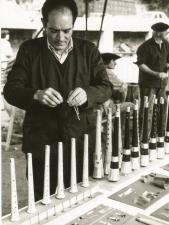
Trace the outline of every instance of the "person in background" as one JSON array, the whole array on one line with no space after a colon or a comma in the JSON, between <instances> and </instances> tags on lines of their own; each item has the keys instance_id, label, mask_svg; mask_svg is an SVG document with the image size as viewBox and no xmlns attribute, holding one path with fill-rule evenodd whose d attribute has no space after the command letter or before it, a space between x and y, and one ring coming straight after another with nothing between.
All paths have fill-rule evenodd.
<instances>
[{"instance_id":1,"label":"person in background","mask_svg":"<svg viewBox=\"0 0 169 225\"><path fill-rule=\"evenodd\" d=\"M0 51L1 59L1 67L2 78L1 80L3 85L5 81L6 83L6 74L5 70L7 69L8 63L12 60L13 56L13 52L10 41L9 42L10 38L10 34L8 30L2 30L1 32L0 49L1 53Z\"/></svg>"},{"instance_id":2,"label":"person in background","mask_svg":"<svg viewBox=\"0 0 169 225\"><path fill-rule=\"evenodd\" d=\"M115 89L119 91L119 95L116 95L116 98L111 98L103 104L104 109L107 114L107 111L108 107L114 108L113 112L115 109L115 104L117 103L124 102L126 98L127 94L127 84L123 82L119 79L115 73L114 69L115 69L116 64L116 60L120 58L121 57L117 55L112 53L102 53L101 55L107 72L110 82L113 84L114 88Z\"/></svg>"},{"instance_id":3,"label":"person in background","mask_svg":"<svg viewBox=\"0 0 169 225\"><path fill-rule=\"evenodd\" d=\"M137 64L139 67L139 78L140 96L141 100L140 101L140 128L142 128L143 118L144 100L144 96L148 96L149 100L149 118L148 131L150 134L152 116L153 104L153 99L155 94L156 98L164 97L166 102L166 87L168 78L167 69L169 65L169 43L165 40L168 33L169 26L165 23L160 22L152 25L153 34L152 38L149 39L139 46L137 53Z\"/></svg>"},{"instance_id":4,"label":"person in background","mask_svg":"<svg viewBox=\"0 0 169 225\"><path fill-rule=\"evenodd\" d=\"M29 40L23 43L20 48L17 55L16 60L11 72L9 73L7 82L4 88L4 96L9 103L26 111L23 127L23 144L22 149L26 156L27 152L32 152L35 195L36 201L42 198L43 194L44 164L44 155L45 145L50 145L51 152L50 163L50 193L55 194L57 183L57 150L58 142L63 142L64 155L63 157L64 183L66 188L70 186L70 161L71 157L70 144L71 138L76 138L77 160L77 182L80 182L82 178L83 156L83 149L84 133L89 134L89 174L92 175L93 171L93 154L95 141L95 129L96 115L93 109L99 104L101 104L118 93L109 80L102 60L99 52L94 44L86 40L78 39L72 37L74 23L78 13L76 4L74 0L46 0L42 8L42 20L46 35L45 37Z\"/></svg>"}]
</instances>

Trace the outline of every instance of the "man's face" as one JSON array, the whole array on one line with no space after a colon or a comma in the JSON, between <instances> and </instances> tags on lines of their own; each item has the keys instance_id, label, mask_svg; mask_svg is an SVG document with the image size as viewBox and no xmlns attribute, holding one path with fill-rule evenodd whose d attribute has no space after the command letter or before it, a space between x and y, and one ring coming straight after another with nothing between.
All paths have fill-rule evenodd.
<instances>
[{"instance_id":1,"label":"man's face","mask_svg":"<svg viewBox=\"0 0 169 225\"><path fill-rule=\"evenodd\" d=\"M157 37L161 39L161 40L165 40L167 38L168 32L169 31L164 31L162 32L157 32Z\"/></svg>"},{"instance_id":2,"label":"man's face","mask_svg":"<svg viewBox=\"0 0 169 225\"><path fill-rule=\"evenodd\" d=\"M110 62L107 67L107 68L112 69L114 69L116 65L116 63L113 59L111 60L110 61Z\"/></svg>"},{"instance_id":3,"label":"man's face","mask_svg":"<svg viewBox=\"0 0 169 225\"><path fill-rule=\"evenodd\" d=\"M49 42L56 50L57 51L62 53L66 48L70 40L72 35L73 23L73 18L72 13L69 9L65 8L63 12L63 10L54 10L50 12L48 16L48 20L46 26L46 32L48 39Z\"/></svg>"}]
</instances>

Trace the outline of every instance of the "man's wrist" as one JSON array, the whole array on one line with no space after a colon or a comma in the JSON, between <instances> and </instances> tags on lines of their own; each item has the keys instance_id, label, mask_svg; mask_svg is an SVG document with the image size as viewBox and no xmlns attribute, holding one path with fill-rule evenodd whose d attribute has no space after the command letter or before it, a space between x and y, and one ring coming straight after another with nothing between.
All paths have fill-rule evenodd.
<instances>
[{"instance_id":1,"label":"man's wrist","mask_svg":"<svg viewBox=\"0 0 169 225\"><path fill-rule=\"evenodd\" d=\"M34 94L33 96L33 100L39 101L38 100L38 94L40 91L41 90L37 90Z\"/></svg>"},{"instance_id":2,"label":"man's wrist","mask_svg":"<svg viewBox=\"0 0 169 225\"><path fill-rule=\"evenodd\" d=\"M159 77L159 72L157 72L153 71L153 75L156 77Z\"/></svg>"}]
</instances>

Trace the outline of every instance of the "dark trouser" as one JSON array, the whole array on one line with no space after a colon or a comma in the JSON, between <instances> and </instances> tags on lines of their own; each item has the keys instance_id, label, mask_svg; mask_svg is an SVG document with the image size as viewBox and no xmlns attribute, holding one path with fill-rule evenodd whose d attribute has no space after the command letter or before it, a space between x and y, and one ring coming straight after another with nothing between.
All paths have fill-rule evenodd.
<instances>
[{"instance_id":1,"label":"dark trouser","mask_svg":"<svg viewBox=\"0 0 169 225\"><path fill-rule=\"evenodd\" d=\"M165 88L148 88L141 86L140 87L140 104L139 121L140 135L142 135L143 122L144 110L144 96L148 96L149 102L148 120L148 134L150 135L152 119L153 111L153 100L155 94L158 101L160 97L163 97L165 102L165 112L166 110L166 106L167 98ZM165 114L164 116L164 120L162 126L165 126ZM158 119L159 117L159 108L158 110ZM159 105L159 100L158 102L158 107Z\"/></svg>"}]
</instances>

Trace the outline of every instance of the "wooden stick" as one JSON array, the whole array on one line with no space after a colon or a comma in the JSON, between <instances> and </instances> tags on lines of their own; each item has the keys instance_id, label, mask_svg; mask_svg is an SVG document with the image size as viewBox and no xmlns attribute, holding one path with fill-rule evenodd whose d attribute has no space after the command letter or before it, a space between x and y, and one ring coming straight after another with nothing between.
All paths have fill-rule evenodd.
<instances>
[{"instance_id":1,"label":"wooden stick","mask_svg":"<svg viewBox=\"0 0 169 225\"><path fill-rule=\"evenodd\" d=\"M109 181L118 181L119 179L119 131L120 127L119 126L119 113L121 112L117 111L116 111L114 123L114 127L113 144L112 157L110 166L110 170L109 177L108 176Z\"/></svg>"},{"instance_id":2,"label":"wooden stick","mask_svg":"<svg viewBox=\"0 0 169 225\"><path fill-rule=\"evenodd\" d=\"M42 203L46 205L50 203L51 203L50 194L50 146L46 145L45 148L45 162L44 177L44 189Z\"/></svg>"},{"instance_id":3,"label":"wooden stick","mask_svg":"<svg viewBox=\"0 0 169 225\"><path fill-rule=\"evenodd\" d=\"M117 110L119 113L118 112L119 118L119 139L118 137L119 143L119 168L121 168L122 157L123 151L122 139L122 135L121 120L121 112L120 105L122 104L118 104L117 105L116 104Z\"/></svg>"},{"instance_id":4,"label":"wooden stick","mask_svg":"<svg viewBox=\"0 0 169 225\"><path fill-rule=\"evenodd\" d=\"M27 212L33 214L31 213L35 213L36 211L35 204L34 189L33 175L32 160L32 154L30 153L27 154L28 170L28 208Z\"/></svg>"},{"instance_id":5,"label":"wooden stick","mask_svg":"<svg viewBox=\"0 0 169 225\"><path fill-rule=\"evenodd\" d=\"M159 120L158 132L157 143L157 158L160 159L164 158L165 155L164 144L165 128L163 127L164 113L164 99L162 96L160 99L160 105Z\"/></svg>"},{"instance_id":6,"label":"wooden stick","mask_svg":"<svg viewBox=\"0 0 169 225\"><path fill-rule=\"evenodd\" d=\"M10 164L11 180L11 221L14 222L19 220L20 219L19 215L18 204L17 192L16 181L15 164L15 160L16 159L12 158L10 160Z\"/></svg>"},{"instance_id":7,"label":"wooden stick","mask_svg":"<svg viewBox=\"0 0 169 225\"><path fill-rule=\"evenodd\" d=\"M132 144L131 159L132 169L135 170L136 170L140 168L139 155L140 148L139 143L139 138L138 121L138 101L135 101L135 103L133 113L133 128L132 133L133 131L132 140Z\"/></svg>"},{"instance_id":8,"label":"wooden stick","mask_svg":"<svg viewBox=\"0 0 169 225\"><path fill-rule=\"evenodd\" d=\"M103 177L104 173L103 168L103 163L102 152L101 133L101 111L99 110L97 110L97 114L96 127L96 141L95 146L94 161L94 165L93 178L99 179Z\"/></svg>"},{"instance_id":9,"label":"wooden stick","mask_svg":"<svg viewBox=\"0 0 169 225\"><path fill-rule=\"evenodd\" d=\"M57 176L58 182L56 192L56 198L61 199L65 198L64 189L64 184L63 169L63 144L62 142L58 142L58 178Z\"/></svg>"},{"instance_id":10,"label":"wooden stick","mask_svg":"<svg viewBox=\"0 0 169 225\"><path fill-rule=\"evenodd\" d=\"M121 171L123 175L127 174L131 172L131 157L130 140L130 107L127 107L126 115L125 126L125 132L124 143L124 147L122 160Z\"/></svg>"},{"instance_id":11,"label":"wooden stick","mask_svg":"<svg viewBox=\"0 0 169 225\"><path fill-rule=\"evenodd\" d=\"M148 148L149 150L148 141L148 100L147 96L145 96L144 101L144 118L143 123L142 138L141 142L140 163L141 166L144 167L148 166L149 162L149 155Z\"/></svg>"},{"instance_id":12,"label":"wooden stick","mask_svg":"<svg viewBox=\"0 0 169 225\"><path fill-rule=\"evenodd\" d=\"M110 165L111 161L112 147L112 109L110 108L108 108L107 121L107 128L106 143L106 148L105 163L104 172L107 176L110 172Z\"/></svg>"},{"instance_id":13,"label":"wooden stick","mask_svg":"<svg viewBox=\"0 0 169 225\"><path fill-rule=\"evenodd\" d=\"M77 185L77 181L76 166L76 140L75 138L71 138L71 172L70 189L69 191L72 193L74 193L78 192Z\"/></svg>"},{"instance_id":14,"label":"wooden stick","mask_svg":"<svg viewBox=\"0 0 169 225\"><path fill-rule=\"evenodd\" d=\"M85 134L84 137L84 148L83 163L83 171L82 182L82 186L84 187L88 187L89 185L89 175L88 160L88 134Z\"/></svg>"},{"instance_id":15,"label":"wooden stick","mask_svg":"<svg viewBox=\"0 0 169 225\"><path fill-rule=\"evenodd\" d=\"M155 97L154 101L153 110L152 123L150 136L149 147L150 161L153 161L157 159L157 100Z\"/></svg>"}]
</instances>

